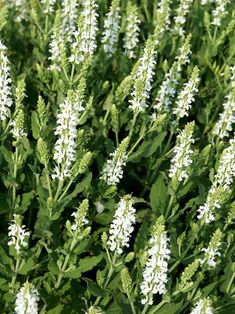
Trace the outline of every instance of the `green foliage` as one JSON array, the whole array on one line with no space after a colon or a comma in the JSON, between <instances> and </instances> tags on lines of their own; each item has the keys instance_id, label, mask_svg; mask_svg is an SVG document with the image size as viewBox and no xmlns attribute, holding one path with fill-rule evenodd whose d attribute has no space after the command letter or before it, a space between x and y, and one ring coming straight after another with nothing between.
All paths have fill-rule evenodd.
<instances>
[{"instance_id":1,"label":"green foliage","mask_svg":"<svg viewBox=\"0 0 235 314\"><path fill-rule=\"evenodd\" d=\"M235 154L234 124L235 118L234 90L235 82L235 2L201 0L123 1L89 0L25 1L0 1L0 249L0 313L96 314L100 313L167 314L190 313L199 301L206 300L215 313L226 314L235 312L235 251L234 238L235 202L234 198ZM17 295L25 283L33 285L39 294L38 310L16 312ZM125 200L126 194L135 209L134 220L128 222L118 215L120 198ZM146 292L153 301L144 302L142 284L151 275L151 290ZM113 235L120 241L126 240L122 255L109 243ZM162 241L165 242L170 258L165 259ZM152 262L153 270L148 276L144 271ZM115 215L117 228L109 229ZM176 111L179 101L186 106ZM200 212L206 212L207 218L200 216ZM19 221L14 226L15 216ZM190 92L194 83L194 93Z\"/></svg>"}]
</instances>

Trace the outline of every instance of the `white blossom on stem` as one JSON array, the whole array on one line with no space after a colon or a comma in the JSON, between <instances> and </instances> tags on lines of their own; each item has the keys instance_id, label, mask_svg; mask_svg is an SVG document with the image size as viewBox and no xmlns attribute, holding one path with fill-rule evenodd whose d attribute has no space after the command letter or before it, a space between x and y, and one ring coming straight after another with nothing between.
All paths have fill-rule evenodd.
<instances>
[{"instance_id":1,"label":"white blossom on stem","mask_svg":"<svg viewBox=\"0 0 235 314\"><path fill-rule=\"evenodd\" d=\"M183 65L189 63L189 55L191 52L190 47L190 43L189 43L191 36L189 35L186 39L183 45L179 50L179 53L175 61L167 73L166 72L165 78L161 85L158 93L156 99L156 104L154 105L154 109L161 113L168 112L170 111L172 102L177 90L177 86L181 77L181 73Z\"/></svg>"},{"instance_id":2,"label":"white blossom on stem","mask_svg":"<svg viewBox=\"0 0 235 314\"><path fill-rule=\"evenodd\" d=\"M183 36L185 32L183 27L186 22L186 17L187 15L190 11L193 0L180 0L180 3L176 11L176 14L174 18L175 22L174 28L175 32L179 34L181 36Z\"/></svg>"},{"instance_id":3,"label":"white blossom on stem","mask_svg":"<svg viewBox=\"0 0 235 314\"><path fill-rule=\"evenodd\" d=\"M212 185L208 193L207 198L205 203L199 207L197 219L203 219L207 224L216 219L214 214L215 210L221 208L223 201L223 196L225 192L229 191L233 182L235 174L235 138L229 140L229 145L223 152L221 156L218 169L216 174L214 177Z\"/></svg>"},{"instance_id":4,"label":"white blossom on stem","mask_svg":"<svg viewBox=\"0 0 235 314\"><path fill-rule=\"evenodd\" d=\"M123 247L129 247L129 241L134 228L133 226L135 222L135 214L136 210L133 206L133 200L130 195L124 195L120 200L115 211L114 218L110 226L109 231L109 238L107 242L108 248L109 246L110 251L115 252L120 255L123 251Z\"/></svg>"},{"instance_id":5,"label":"white blossom on stem","mask_svg":"<svg viewBox=\"0 0 235 314\"><path fill-rule=\"evenodd\" d=\"M221 231L219 230L221 229L217 229L214 233L211 239L211 240L207 246L207 247L202 249L202 252L204 252L204 257L201 261L202 264L206 263L209 267L213 268L215 267L217 263L216 258L220 256L221 255L219 251L219 249L222 243L222 238L223 236Z\"/></svg>"},{"instance_id":6,"label":"white blossom on stem","mask_svg":"<svg viewBox=\"0 0 235 314\"><path fill-rule=\"evenodd\" d=\"M54 6L56 2L56 0L40 0L40 1L42 4L44 9L44 13L46 14L50 14L53 13L54 10Z\"/></svg>"},{"instance_id":7,"label":"white blossom on stem","mask_svg":"<svg viewBox=\"0 0 235 314\"><path fill-rule=\"evenodd\" d=\"M9 117L10 111L10 106L11 108L13 102L12 101L11 85L10 70L9 61L6 52L6 48L0 40L0 122L5 120Z\"/></svg>"},{"instance_id":8,"label":"white blossom on stem","mask_svg":"<svg viewBox=\"0 0 235 314\"><path fill-rule=\"evenodd\" d=\"M64 42L61 22L62 24L61 18L61 14L59 10L56 15L54 24L52 32L51 40L49 44L49 52L50 54L49 59L52 63L49 68L52 71L57 70L55 71L60 71L61 69L62 55L62 47Z\"/></svg>"},{"instance_id":9,"label":"white blossom on stem","mask_svg":"<svg viewBox=\"0 0 235 314\"><path fill-rule=\"evenodd\" d=\"M156 57L155 44L153 39L149 38L146 43L144 50L143 56L139 59L139 64L136 75L133 90L131 94L131 100L129 101L131 105L129 107L134 111L144 111L147 107L147 100L149 99L152 86L152 82L155 71L156 63Z\"/></svg>"},{"instance_id":10,"label":"white blossom on stem","mask_svg":"<svg viewBox=\"0 0 235 314\"><path fill-rule=\"evenodd\" d=\"M227 5L232 1L230 0L215 0L215 8L212 12L213 20L212 19L212 24L216 26L221 26L221 22L224 17L228 14Z\"/></svg>"},{"instance_id":11,"label":"white blossom on stem","mask_svg":"<svg viewBox=\"0 0 235 314\"><path fill-rule=\"evenodd\" d=\"M175 108L173 110L173 114L175 114L178 120L183 117L188 115L189 109L190 111L191 106L195 99L194 97L195 95L198 91L198 87L200 79L199 78L199 71L197 67L194 67L193 71L189 80L186 84L185 82L183 89L180 92L178 96L175 104Z\"/></svg>"},{"instance_id":12,"label":"white blossom on stem","mask_svg":"<svg viewBox=\"0 0 235 314\"><path fill-rule=\"evenodd\" d=\"M224 139L225 137L229 137L229 133L231 132L233 128L233 124L235 123L235 87L226 97L226 101L223 105L224 110L223 111L220 115L220 117L215 126L213 131L214 135L218 136L220 139Z\"/></svg>"},{"instance_id":13,"label":"white blossom on stem","mask_svg":"<svg viewBox=\"0 0 235 314\"><path fill-rule=\"evenodd\" d=\"M59 106L59 112L57 116L57 124L55 134L58 138L55 144L54 150L54 154L53 158L56 164L52 178L55 179L57 178L62 181L66 178L71 177L71 169L72 165L75 160L76 148L77 128L78 118L77 105L75 101L76 97L72 91L68 91L68 96L64 100Z\"/></svg>"},{"instance_id":14,"label":"white blossom on stem","mask_svg":"<svg viewBox=\"0 0 235 314\"><path fill-rule=\"evenodd\" d=\"M62 14L61 12L62 18L62 30L63 34L69 42L71 41L72 37L72 36L76 30L76 26L78 15L78 0L63 0L62 3Z\"/></svg>"},{"instance_id":15,"label":"white blossom on stem","mask_svg":"<svg viewBox=\"0 0 235 314\"><path fill-rule=\"evenodd\" d=\"M91 58L97 46L96 39L98 28L97 26L98 22L98 15L97 10L98 6L95 0L83 0L82 5L83 9L80 17L77 30L74 32L74 36L75 40L72 44L71 54L70 59L69 57L70 62L74 62L79 65L82 61L83 63L86 58Z\"/></svg>"},{"instance_id":16,"label":"white blossom on stem","mask_svg":"<svg viewBox=\"0 0 235 314\"><path fill-rule=\"evenodd\" d=\"M28 231L25 231L25 225L22 225L22 223L21 219L19 215L14 214L13 216L14 218L8 228L8 235L10 239L8 242L8 245L11 246L13 245L18 255L20 255L22 248L23 248L27 247L28 243L28 238L30 234Z\"/></svg>"},{"instance_id":17,"label":"white blossom on stem","mask_svg":"<svg viewBox=\"0 0 235 314\"><path fill-rule=\"evenodd\" d=\"M20 314L38 314L38 310L39 294L38 292L33 285L32 283L26 282L19 290L16 296L15 308L15 312L13 313Z\"/></svg>"},{"instance_id":18,"label":"white blossom on stem","mask_svg":"<svg viewBox=\"0 0 235 314\"><path fill-rule=\"evenodd\" d=\"M190 313L191 314L213 314L213 309L211 300L208 298L204 298L202 299L201 299L196 303L194 308L193 309Z\"/></svg>"},{"instance_id":19,"label":"white blossom on stem","mask_svg":"<svg viewBox=\"0 0 235 314\"><path fill-rule=\"evenodd\" d=\"M167 261L170 257L170 251L168 247L169 239L165 230L164 220L163 216L159 217L154 226L152 231L152 235L149 241L148 258L143 273L143 280L140 286L141 294L142 294L141 301L142 304L146 304L153 305L153 297L155 293L164 294L166 291L167 275L168 267L168 263Z\"/></svg>"},{"instance_id":20,"label":"white blossom on stem","mask_svg":"<svg viewBox=\"0 0 235 314\"><path fill-rule=\"evenodd\" d=\"M128 2L127 9L127 13L125 31L124 40L123 38L124 44L124 50L125 56L126 54L129 59L135 58L135 48L137 47L139 40L139 35L140 29L139 27L140 21L138 17L137 6L132 4L131 2Z\"/></svg>"},{"instance_id":21,"label":"white blossom on stem","mask_svg":"<svg viewBox=\"0 0 235 314\"><path fill-rule=\"evenodd\" d=\"M119 183L123 176L123 168L125 167L127 159L127 154L126 152L129 141L129 138L125 138L114 152L110 154L111 159L108 159L103 168L101 178L103 180L109 185L115 185Z\"/></svg>"},{"instance_id":22,"label":"white blossom on stem","mask_svg":"<svg viewBox=\"0 0 235 314\"><path fill-rule=\"evenodd\" d=\"M184 129L177 137L177 142L175 147L173 151L174 152L174 156L171 161L171 165L169 173L169 177L172 178L172 183L175 183L172 185L177 185L179 181L180 182L187 179L191 170L190 166L193 162L192 158L193 154L193 151L191 147L194 142L193 134L195 122L191 122L186 125Z\"/></svg>"},{"instance_id":23,"label":"white blossom on stem","mask_svg":"<svg viewBox=\"0 0 235 314\"><path fill-rule=\"evenodd\" d=\"M120 18L121 20L120 11L120 0L113 0L109 11L106 15L104 21L104 30L102 36L102 40L104 50L106 54L110 57L115 53L118 40L119 31L120 27Z\"/></svg>"}]
</instances>

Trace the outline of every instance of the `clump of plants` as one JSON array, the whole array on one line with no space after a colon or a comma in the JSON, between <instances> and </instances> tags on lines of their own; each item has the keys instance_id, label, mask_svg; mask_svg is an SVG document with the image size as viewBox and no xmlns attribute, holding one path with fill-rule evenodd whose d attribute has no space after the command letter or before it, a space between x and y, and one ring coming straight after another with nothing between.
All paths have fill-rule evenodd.
<instances>
[{"instance_id":1,"label":"clump of plants","mask_svg":"<svg viewBox=\"0 0 235 314\"><path fill-rule=\"evenodd\" d=\"M125 1L117 0L8 0L0 2L0 256L0 313L33 314L85 313L146 314L192 314L231 313L235 312L235 260L234 229L235 207L234 189L235 166L235 38L235 3L231 0L129 0Z\"/></svg>"}]
</instances>

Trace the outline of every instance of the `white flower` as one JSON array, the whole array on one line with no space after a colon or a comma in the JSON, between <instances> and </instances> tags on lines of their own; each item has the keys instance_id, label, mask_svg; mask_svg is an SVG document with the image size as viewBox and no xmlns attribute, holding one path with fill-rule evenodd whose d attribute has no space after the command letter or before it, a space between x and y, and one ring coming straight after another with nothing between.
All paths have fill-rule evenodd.
<instances>
[{"instance_id":1,"label":"white flower","mask_svg":"<svg viewBox=\"0 0 235 314\"><path fill-rule=\"evenodd\" d=\"M39 295L37 291L34 287L33 284L26 282L19 290L16 296L15 309L15 313L18 314L36 314L38 313L38 309Z\"/></svg>"},{"instance_id":2,"label":"white flower","mask_svg":"<svg viewBox=\"0 0 235 314\"><path fill-rule=\"evenodd\" d=\"M55 179L57 178L62 181L66 178L71 176L71 167L74 161L76 160L75 155L76 151L76 147L77 127L78 119L76 107L77 105L73 98L75 98L73 93L69 92L67 97L59 106L60 110L57 116L57 124L55 134L58 138L55 144L54 150L54 154L53 158L56 164L52 178Z\"/></svg>"},{"instance_id":3,"label":"white flower","mask_svg":"<svg viewBox=\"0 0 235 314\"><path fill-rule=\"evenodd\" d=\"M111 159L108 159L102 171L102 174L101 179L105 181L109 185L115 185L120 182L123 176L123 167L125 167L127 159L126 149L127 149L129 138L127 138L122 141L118 147L114 152L110 154Z\"/></svg>"},{"instance_id":4,"label":"white flower","mask_svg":"<svg viewBox=\"0 0 235 314\"><path fill-rule=\"evenodd\" d=\"M194 308L190 313L191 314L213 314L212 302L211 302L209 298L202 298L204 299L200 299L196 304Z\"/></svg>"},{"instance_id":5,"label":"white flower","mask_svg":"<svg viewBox=\"0 0 235 314\"><path fill-rule=\"evenodd\" d=\"M215 125L213 132L216 135L221 139L222 139L229 136L229 132L231 132L233 128L233 124L235 123L235 87L226 97L226 101L223 105L224 109L222 113L221 112L220 117L218 121Z\"/></svg>"},{"instance_id":6,"label":"white flower","mask_svg":"<svg viewBox=\"0 0 235 314\"><path fill-rule=\"evenodd\" d=\"M134 229L133 225L135 222L135 214L136 210L133 206L133 201L130 195L126 195L121 198L117 206L114 217L113 221L110 226L109 231L109 238L107 244L109 247L110 251L114 252L114 251L118 254L122 253L124 247L129 247L129 242L131 234Z\"/></svg>"},{"instance_id":7,"label":"white flower","mask_svg":"<svg viewBox=\"0 0 235 314\"><path fill-rule=\"evenodd\" d=\"M105 52L109 57L113 55L115 53L116 49L116 45L118 41L118 38L120 26L120 1L118 0L113 0L111 6L110 10L106 15L104 22L104 30L102 35L102 39L103 47Z\"/></svg>"},{"instance_id":8,"label":"white flower","mask_svg":"<svg viewBox=\"0 0 235 314\"><path fill-rule=\"evenodd\" d=\"M104 313L100 308L95 306L91 306L85 313L86 314L103 314Z\"/></svg>"},{"instance_id":9,"label":"white flower","mask_svg":"<svg viewBox=\"0 0 235 314\"><path fill-rule=\"evenodd\" d=\"M66 39L70 42L72 38L72 36L76 30L76 26L78 14L78 1L76 0L63 0L62 3L62 32Z\"/></svg>"},{"instance_id":10,"label":"white flower","mask_svg":"<svg viewBox=\"0 0 235 314\"><path fill-rule=\"evenodd\" d=\"M199 213L197 217L199 219L204 219L205 223L209 223L215 219L214 211L222 206L221 202L223 201L221 193L228 191L232 185L235 174L235 138L229 141L230 145L223 152L221 156L218 169L213 181L212 185L209 191L207 196L206 203L199 207L198 212Z\"/></svg>"},{"instance_id":11,"label":"white flower","mask_svg":"<svg viewBox=\"0 0 235 314\"><path fill-rule=\"evenodd\" d=\"M138 17L137 9L136 5L132 5L131 2L128 2L127 10L127 14L125 31L124 40L123 38L124 44L124 52L130 59L135 58L135 48L137 47L139 40L138 38L140 29L139 27L140 21Z\"/></svg>"},{"instance_id":12,"label":"white flower","mask_svg":"<svg viewBox=\"0 0 235 314\"><path fill-rule=\"evenodd\" d=\"M84 200L76 211L71 214L72 217L74 217L74 222L71 226L71 230L75 231L78 233L80 232L83 226L89 223L88 219L86 217L88 210L89 206L88 205L88 200Z\"/></svg>"},{"instance_id":13,"label":"white flower","mask_svg":"<svg viewBox=\"0 0 235 314\"><path fill-rule=\"evenodd\" d=\"M193 3L193 0L180 0L180 3L176 11L176 14L174 18L175 22L174 29L180 36L183 36L185 32L183 28L184 25L186 21L186 16L190 11L191 4Z\"/></svg>"},{"instance_id":14,"label":"white flower","mask_svg":"<svg viewBox=\"0 0 235 314\"><path fill-rule=\"evenodd\" d=\"M173 110L173 114L177 115L177 119L179 119L185 116L188 116L188 112L191 107L191 106L195 99L194 96L198 91L198 85L200 80L199 77L199 71L197 67L195 67L189 80L186 84L185 82L183 89L180 92L178 96L175 104L175 108Z\"/></svg>"},{"instance_id":15,"label":"white flower","mask_svg":"<svg viewBox=\"0 0 235 314\"><path fill-rule=\"evenodd\" d=\"M164 294L166 291L167 276L168 264L167 260L170 258L170 250L168 249L168 245L169 239L165 230L164 222L164 218L161 216L157 221L154 227L152 232L152 236L149 242L150 247L148 250L148 259L143 272L143 280L140 286L140 288L142 295L141 303L146 304L153 305L153 295L157 293Z\"/></svg>"},{"instance_id":16,"label":"white flower","mask_svg":"<svg viewBox=\"0 0 235 314\"><path fill-rule=\"evenodd\" d=\"M27 0L7 0L6 2L8 6L13 7L14 7L17 14L15 18L16 23L17 22L21 22L22 20L26 20L29 13L29 9L28 5Z\"/></svg>"},{"instance_id":17,"label":"white flower","mask_svg":"<svg viewBox=\"0 0 235 314\"><path fill-rule=\"evenodd\" d=\"M177 182L179 181L180 182L187 179L189 177L190 167L193 161L192 159L193 151L190 146L194 143L193 134L194 126L194 122L191 122L186 125L184 129L177 137L177 143L173 151L174 155L174 156L171 161L171 166L169 172L169 177L173 180Z\"/></svg>"},{"instance_id":18,"label":"white flower","mask_svg":"<svg viewBox=\"0 0 235 314\"><path fill-rule=\"evenodd\" d=\"M22 108L20 108L17 112L17 113L14 119L11 123L12 128L10 132L12 133L13 137L17 140L21 137L27 136L27 135L24 130L24 112Z\"/></svg>"},{"instance_id":19,"label":"white flower","mask_svg":"<svg viewBox=\"0 0 235 314\"><path fill-rule=\"evenodd\" d=\"M158 6L156 12L156 16L154 20L155 27L154 34L156 44L159 44L160 40L160 36L169 29L170 21L170 13L171 7L170 9L171 0L159 0L158 2Z\"/></svg>"},{"instance_id":20,"label":"white flower","mask_svg":"<svg viewBox=\"0 0 235 314\"><path fill-rule=\"evenodd\" d=\"M5 120L5 119L9 117L10 111L10 109L8 109L12 106L12 102L11 83L10 72L9 61L6 54L6 48L0 40L0 122Z\"/></svg>"},{"instance_id":21,"label":"white flower","mask_svg":"<svg viewBox=\"0 0 235 314\"><path fill-rule=\"evenodd\" d=\"M25 231L25 225L22 225L21 223L21 219L19 215L13 214L14 218L8 228L8 235L10 239L8 242L9 247L10 246L12 245L14 246L16 250L18 255L21 253L22 248L27 247L28 243L27 238L29 237L30 233L27 231Z\"/></svg>"},{"instance_id":22,"label":"white flower","mask_svg":"<svg viewBox=\"0 0 235 314\"><path fill-rule=\"evenodd\" d=\"M189 41L190 41L190 36L188 36L185 41L182 47L179 49L179 53L175 61L167 73L166 72L165 78L161 85L158 93L156 99L156 104L154 105L154 109L158 110L160 112L169 112L174 97L176 93L176 89L181 76L182 66L188 63L189 63L189 54L191 53Z\"/></svg>"},{"instance_id":23,"label":"white flower","mask_svg":"<svg viewBox=\"0 0 235 314\"><path fill-rule=\"evenodd\" d=\"M222 238L223 236L221 231L219 230L221 229L217 229L214 233L211 239L211 240L207 246L207 247L202 249L202 252L205 252L204 257L201 262L202 264L206 263L209 267L214 268L216 265L216 259L219 255L220 257L220 252L218 251L222 243Z\"/></svg>"},{"instance_id":24,"label":"white flower","mask_svg":"<svg viewBox=\"0 0 235 314\"><path fill-rule=\"evenodd\" d=\"M131 105L129 107L134 111L144 111L147 107L147 100L150 96L150 92L152 88L152 82L155 71L156 61L156 56L155 45L154 41L150 38L146 43L143 55L139 61L139 65L137 71L133 90L131 94L132 97L130 101L129 101Z\"/></svg>"},{"instance_id":25,"label":"white flower","mask_svg":"<svg viewBox=\"0 0 235 314\"><path fill-rule=\"evenodd\" d=\"M204 5L206 5L214 2L216 0L201 0L201 4Z\"/></svg>"},{"instance_id":26,"label":"white flower","mask_svg":"<svg viewBox=\"0 0 235 314\"><path fill-rule=\"evenodd\" d=\"M43 4L44 8L44 12L45 14L49 14L53 12L54 10L54 5L56 1L57 0L41 0L39 1Z\"/></svg>"},{"instance_id":27,"label":"white flower","mask_svg":"<svg viewBox=\"0 0 235 314\"><path fill-rule=\"evenodd\" d=\"M221 26L221 21L228 13L227 9L226 11L226 7L230 2L230 0L215 0L215 3L216 7L213 11L212 13L213 19L212 24L216 26Z\"/></svg>"},{"instance_id":28,"label":"white flower","mask_svg":"<svg viewBox=\"0 0 235 314\"><path fill-rule=\"evenodd\" d=\"M52 71L56 70L59 71L61 70L62 54L62 48L64 40L63 38L61 22L61 16L60 12L57 12L52 32L51 40L49 44L49 54L50 52L49 60L53 61L49 68Z\"/></svg>"},{"instance_id":29,"label":"white flower","mask_svg":"<svg viewBox=\"0 0 235 314\"><path fill-rule=\"evenodd\" d=\"M74 33L75 40L72 44L72 52L70 58L69 57L70 62L74 62L77 64L79 64L85 60L86 58L90 58L93 54L95 50L97 45L96 41L96 37L98 29L97 25L98 21L98 17L97 8L98 6L95 0L83 0L82 3L83 9L80 17L78 29Z\"/></svg>"},{"instance_id":30,"label":"white flower","mask_svg":"<svg viewBox=\"0 0 235 314\"><path fill-rule=\"evenodd\" d=\"M219 186L224 188L224 190L228 189L231 185L233 181L235 174L235 138L229 140L229 147L226 148L223 152L220 160L219 165L217 172L217 173L214 178L213 187L215 189Z\"/></svg>"}]
</instances>

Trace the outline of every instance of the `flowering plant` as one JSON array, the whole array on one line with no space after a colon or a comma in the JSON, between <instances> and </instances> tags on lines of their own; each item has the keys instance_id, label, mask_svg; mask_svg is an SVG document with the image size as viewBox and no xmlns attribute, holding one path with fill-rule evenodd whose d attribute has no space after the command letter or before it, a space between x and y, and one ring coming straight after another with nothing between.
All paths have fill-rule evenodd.
<instances>
[{"instance_id":1,"label":"flowering plant","mask_svg":"<svg viewBox=\"0 0 235 314\"><path fill-rule=\"evenodd\" d=\"M33 314L83 314L110 313L121 314L226 314L235 312L235 246L234 242L235 200L235 51L234 47L235 15L235 0L161 0L157 1L137 0L5 0L0 3L0 313Z\"/></svg>"}]
</instances>

